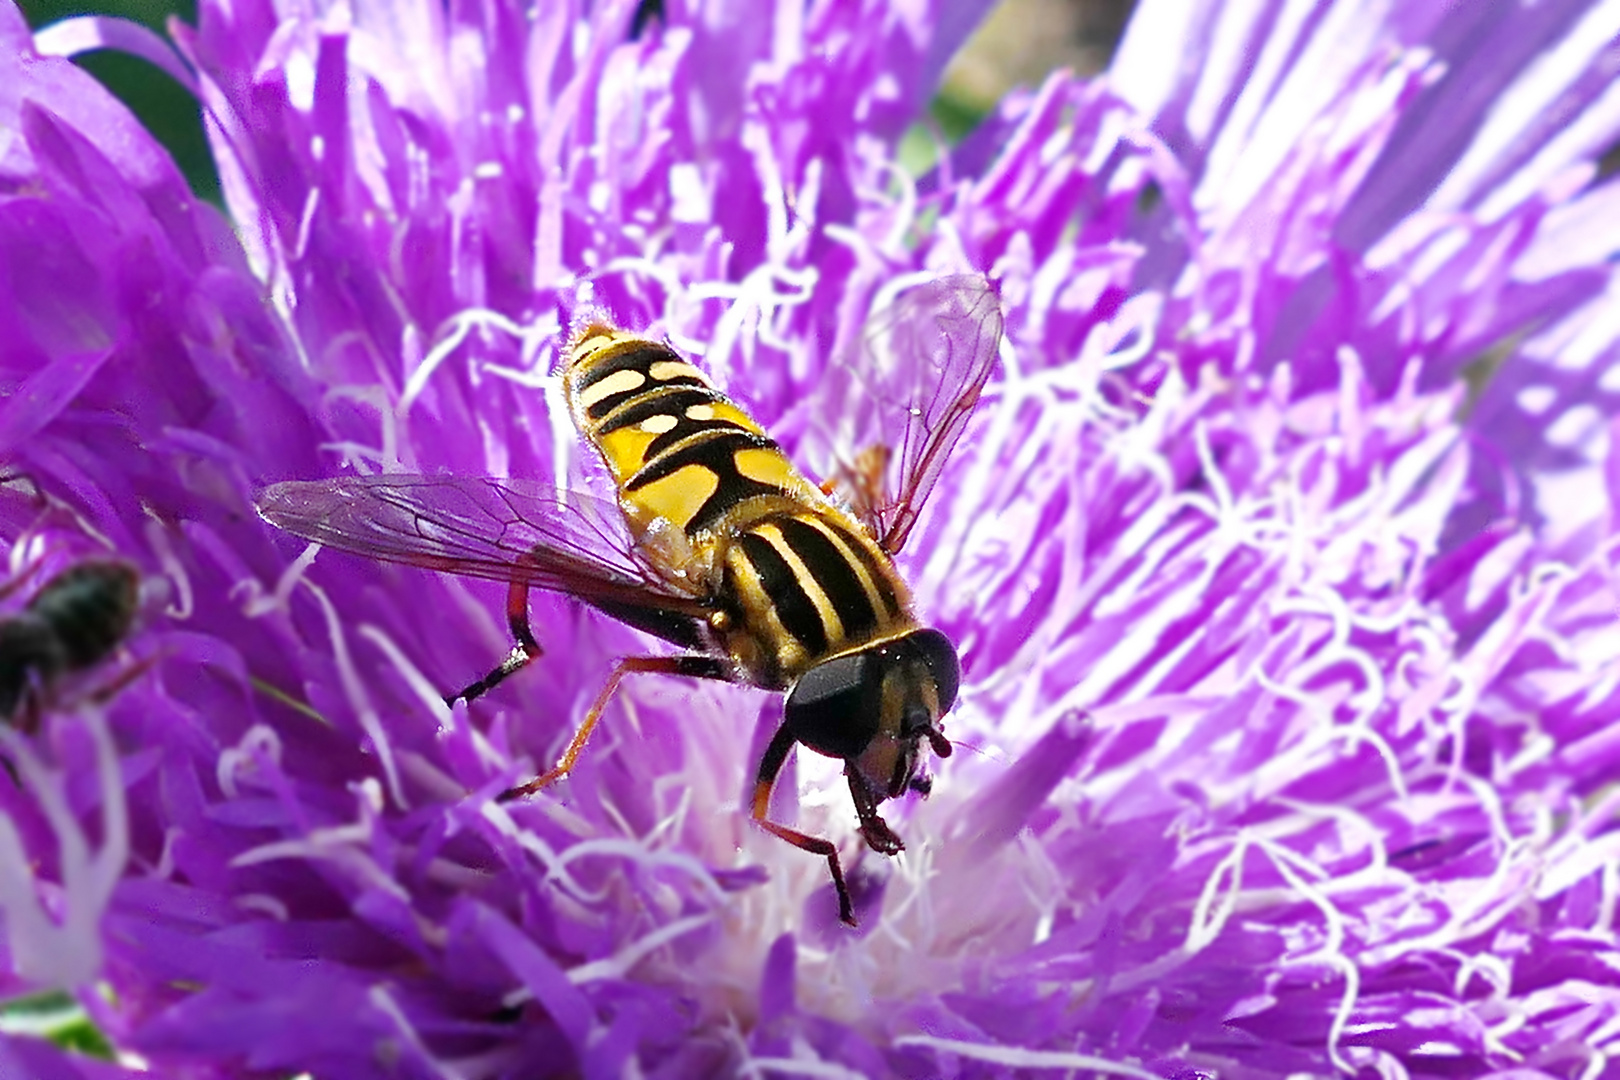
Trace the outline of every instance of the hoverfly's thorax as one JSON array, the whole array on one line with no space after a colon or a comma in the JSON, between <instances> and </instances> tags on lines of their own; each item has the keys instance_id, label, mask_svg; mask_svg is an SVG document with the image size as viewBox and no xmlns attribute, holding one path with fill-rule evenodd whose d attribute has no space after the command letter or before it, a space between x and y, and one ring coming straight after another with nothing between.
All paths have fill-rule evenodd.
<instances>
[{"instance_id":1,"label":"hoverfly's thorax","mask_svg":"<svg viewBox=\"0 0 1620 1080\"><path fill-rule=\"evenodd\" d=\"M724 553L722 593L736 597L746 617L737 629L756 640L760 656L757 671L770 677L770 685L785 687L813 665L828 657L913 628L907 592L892 564L857 524L830 509L779 513L749 524Z\"/></svg>"}]
</instances>

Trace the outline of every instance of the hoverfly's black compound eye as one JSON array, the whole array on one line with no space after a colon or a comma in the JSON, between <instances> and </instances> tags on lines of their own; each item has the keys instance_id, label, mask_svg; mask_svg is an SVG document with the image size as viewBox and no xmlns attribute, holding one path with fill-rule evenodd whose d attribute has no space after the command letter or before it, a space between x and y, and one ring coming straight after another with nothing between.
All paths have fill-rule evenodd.
<instances>
[{"instance_id":1,"label":"hoverfly's black compound eye","mask_svg":"<svg viewBox=\"0 0 1620 1080\"><path fill-rule=\"evenodd\" d=\"M798 741L814 751L831 757L848 759L859 755L873 739L878 730L884 667L872 653L863 651L834 658L812 667L795 684L786 701L784 719Z\"/></svg>"},{"instance_id":2,"label":"hoverfly's black compound eye","mask_svg":"<svg viewBox=\"0 0 1620 1080\"><path fill-rule=\"evenodd\" d=\"M955 648L948 638L939 631L931 628L918 631L905 639L917 650L933 678L935 685L940 713L946 713L955 702L960 686L960 664Z\"/></svg>"}]
</instances>

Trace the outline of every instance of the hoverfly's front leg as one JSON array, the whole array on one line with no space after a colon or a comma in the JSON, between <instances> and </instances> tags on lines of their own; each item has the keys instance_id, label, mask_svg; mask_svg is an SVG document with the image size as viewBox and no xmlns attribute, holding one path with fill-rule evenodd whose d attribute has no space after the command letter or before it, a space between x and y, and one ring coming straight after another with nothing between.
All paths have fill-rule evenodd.
<instances>
[{"instance_id":1,"label":"hoverfly's front leg","mask_svg":"<svg viewBox=\"0 0 1620 1080\"><path fill-rule=\"evenodd\" d=\"M542 655L543 650L533 635L528 616L528 584L515 579L509 585L507 601L507 619L515 644L511 652L502 663L482 678L454 694L445 697L446 707L452 707L457 700L471 701L487 693L510 676Z\"/></svg>"},{"instance_id":2,"label":"hoverfly's front leg","mask_svg":"<svg viewBox=\"0 0 1620 1080\"><path fill-rule=\"evenodd\" d=\"M761 760L752 800L752 819L771 834L807 852L827 859L838 899L840 920L851 927L856 926L851 899L842 871L836 847L828 840L806 834L767 819L771 793L777 776L795 739L788 725L784 724L774 735Z\"/></svg>"},{"instance_id":3,"label":"hoverfly's front leg","mask_svg":"<svg viewBox=\"0 0 1620 1080\"><path fill-rule=\"evenodd\" d=\"M719 658L697 655L632 657L619 660L555 766L535 779L503 792L497 799L503 802L530 795L568 774L574 766L588 739L620 682L626 675L637 673L651 673L730 681L735 680L731 670Z\"/></svg>"}]
</instances>

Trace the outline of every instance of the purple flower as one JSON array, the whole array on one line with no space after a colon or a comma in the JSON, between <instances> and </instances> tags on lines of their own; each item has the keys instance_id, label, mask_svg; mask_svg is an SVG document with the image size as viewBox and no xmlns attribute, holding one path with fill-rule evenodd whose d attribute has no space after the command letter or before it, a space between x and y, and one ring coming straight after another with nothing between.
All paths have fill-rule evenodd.
<instances>
[{"instance_id":1,"label":"purple flower","mask_svg":"<svg viewBox=\"0 0 1620 1080\"><path fill-rule=\"evenodd\" d=\"M0 785L1 993L70 989L126 1060L103 1066L15 1033L0 1040L0 1074L351 1077L1217 1075L1606 1075L1620 1008L1616 550L1614 189L1594 164L1620 133L1611 80L1620 4L1263 6L1145 2L1108 77L1021 91L925 178L904 174L891 153L977 14L926 5L675 4L629 41L634 5L291 7L206 2L173 53L118 23L72 22L32 39L7 8L0 218L0 525L22 583L112 548L147 575L142 622L116 660L53 688L37 735L4 735L16 782ZM792 447L807 422L802 403L902 285L966 270L996 279L1008 322L1001 366L901 560L922 616L957 642L966 674L934 795L892 811L908 850L892 861L859 849L836 764L801 753L780 780L777 815L841 846L862 926L839 926L825 864L750 827L745 794L781 700L751 689L654 678L628 681L570 779L521 804L494 797L555 757L616 658L656 646L562 596L532 601L546 656L471 709L441 703L509 649L499 586L313 551L256 518L253 495L271 481L400 470L592 481L548 377L569 324L588 309L671 338ZM196 202L150 137L61 55L100 39L169 59L205 105L229 216Z\"/></svg>"}]
</instances>

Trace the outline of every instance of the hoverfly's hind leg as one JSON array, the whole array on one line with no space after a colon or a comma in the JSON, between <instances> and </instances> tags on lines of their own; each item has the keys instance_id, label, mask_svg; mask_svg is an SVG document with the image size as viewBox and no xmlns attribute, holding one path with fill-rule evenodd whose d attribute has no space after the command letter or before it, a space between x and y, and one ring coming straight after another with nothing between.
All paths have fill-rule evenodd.
<instances>
[{"instance_id":1,"label":"hoverfly's hind leg","mask_svg":"<svg viewBox=\"0 0 1620 1080\"><path fill-rule=\"evenodd\" d=\"M785 724L774 735L761 760L753 795L751 812L753 820L768 832L802 850L827 859L838 899L840 920L851 927L856 926L850 894L844 878L836 847L827 839L811 836L767 819L771 793L778 774L795 740L790 728Z\"/></svg>"},{"instance_id":2,"label":"hoverfly's hind leg","mask_svg":"<svg viewBox=\"0 0 1620 1080\"><path fill-rule=\"evenodd\" d=\"M503 792L497 800L504 802L533 794L568 774L576 763L589 737L622 679L628 674L651 673L730 681L734 681L734 675L724 662L714 657L696 655L631 657L620 660L611 673L555 766L535 779Z\"/></svg>"},{"instance_id":3,"label":"hoverfly's hind leg","mask_svg":"<svg viewBox=\"0 0 1620 1080\"><path fill-rule=\"evenodd\" d=\"M445 697L446 707L453 707L457 700L472 701L490 691L506 679L541 656L544 652L532 633L528 611L528 585L522 581L514 581L509 584L507 603L507 619L515 644L511 652L503 662L485 676L454 694Z\"/></svg>"}]
</instances>

